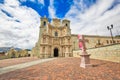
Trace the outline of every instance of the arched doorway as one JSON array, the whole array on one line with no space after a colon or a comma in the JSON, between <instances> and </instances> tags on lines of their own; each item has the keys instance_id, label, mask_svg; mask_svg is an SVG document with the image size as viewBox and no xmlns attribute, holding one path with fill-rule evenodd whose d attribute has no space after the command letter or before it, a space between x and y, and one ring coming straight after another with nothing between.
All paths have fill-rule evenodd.
<instances>
[{"instance_id":1,"label":"arched doorway","mask_svg":"<svg viewBox=\"0 0 120 80\"><path fill-rule=\"evenodd\" d=\"M58 48L55 48L54 51L54 57L58 57L59 56L58 52Z\"/></svg>"}]
</instances>

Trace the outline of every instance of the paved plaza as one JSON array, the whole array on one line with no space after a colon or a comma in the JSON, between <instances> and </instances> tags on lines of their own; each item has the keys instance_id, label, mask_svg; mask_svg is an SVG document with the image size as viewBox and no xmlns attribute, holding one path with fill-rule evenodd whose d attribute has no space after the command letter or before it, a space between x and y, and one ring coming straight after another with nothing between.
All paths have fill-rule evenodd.
<instances>
[{"instance_id":1,"label":"paved plaza","mask_svg":"<svg viewBox=\"0 0 120 80\"><path fill-rule=\"evenodd\" d=\"M22 57L20 58L16 58L6 59L0 60L0 68L9 66L18 64L23 63L29 62L32 61L40 59L36 57Z\"/></svg>"},{"instance_id":2,"label":"paved plaza","mask_svg":"<svg viewBox=\"0 0 120 80\"><path fill-rule=\"evenodd\" d=\"M93 67L90 67L86 69L80 67L80 58L76 58L70 57L72 58L49 58L50 60L45 61L47 62L38 63L28 67L9 72L1 74L0 75L0 80L120 80L120 63L111 62L107 61L91 59L91 63L93 64ZM34 60L39 62L41 60Z\"/></svg>"}]
</instances>

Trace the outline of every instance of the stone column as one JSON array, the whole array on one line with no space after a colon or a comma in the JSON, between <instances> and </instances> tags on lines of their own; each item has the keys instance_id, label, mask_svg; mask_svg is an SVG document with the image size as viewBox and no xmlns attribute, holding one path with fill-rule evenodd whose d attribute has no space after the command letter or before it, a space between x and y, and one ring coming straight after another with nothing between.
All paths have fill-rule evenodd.
<instances>
[{"instance_id":1,"label":"stone column","mask_svg":"<svg viewBox=\"0 0 120 80\"><path fill-rule=\"evenodd\" d=\"M54 48L53 50L54 47L52 47L51 51L52 49L51 53L51 57L55 57L53 56L54 54L54 50L53 52Z\"/></svg>"},{"instance_id":2,"label":"stone column","mask_svg":"<svg viewBox=\"0 0 120 80\"><path fill-rule=\"evenodd\" d=\"M46 46L45 49L45 58L48 58L48 46Z\"/></svg>"},{"instance_id":3,"label":"stone column","mask_svg":"<svg viewBox=\"0 0 120 80\"><path fill-rule=\"evenodd\" d=\"M66 46L65 57L69 57L69 55L67 54L69 54L68 50L68 46L67 48Z\"/></svg>"},{"instance_id":4,"label":"stone column","mask_svg":"<svg viewBox=\"0 0 120 80\"><path fill-rule=\"evenodd\" d=\"M43 47L42 45L40 48L40 58L44 58L43 55L44 57Z\"/></svg>"}]
</instances>

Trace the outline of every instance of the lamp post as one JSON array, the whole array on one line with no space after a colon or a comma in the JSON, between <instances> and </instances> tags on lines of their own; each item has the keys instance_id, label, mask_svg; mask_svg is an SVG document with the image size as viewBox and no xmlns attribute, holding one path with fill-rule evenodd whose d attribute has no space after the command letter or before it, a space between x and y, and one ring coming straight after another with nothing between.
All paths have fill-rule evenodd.
<instances>
[{"instance_id":1,"label":"lamp post","mask_svg":"<svg viewBox=\"0 0 120 80\"><path fill-rule=\"evenodd\" d=\"M107 29L110 30L111 37L112 39L113 44L114 43L112 31L111 29L113 29L113 24L110 25L112 26L107 26Z\"/></svg>"}]
</instances>

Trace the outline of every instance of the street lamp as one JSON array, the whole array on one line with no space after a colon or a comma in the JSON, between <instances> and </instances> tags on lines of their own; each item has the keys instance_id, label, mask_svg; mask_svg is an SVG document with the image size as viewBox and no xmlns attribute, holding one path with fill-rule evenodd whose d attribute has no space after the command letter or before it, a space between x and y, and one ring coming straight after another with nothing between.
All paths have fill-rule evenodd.
<instances>
[{"instance_id":1,"label":"street lamp","mask_svg":"<svg viewBox=\"0 0 120 80\"><path fill-rule=\"evenodd\" d=\"M110 26L107 26L107 29L110 30L111 37L112 39L113 44L114 43L112 31L111 29L113 29L113 25L112 23L110 28Z\"/></svg>"}]
</instances>

